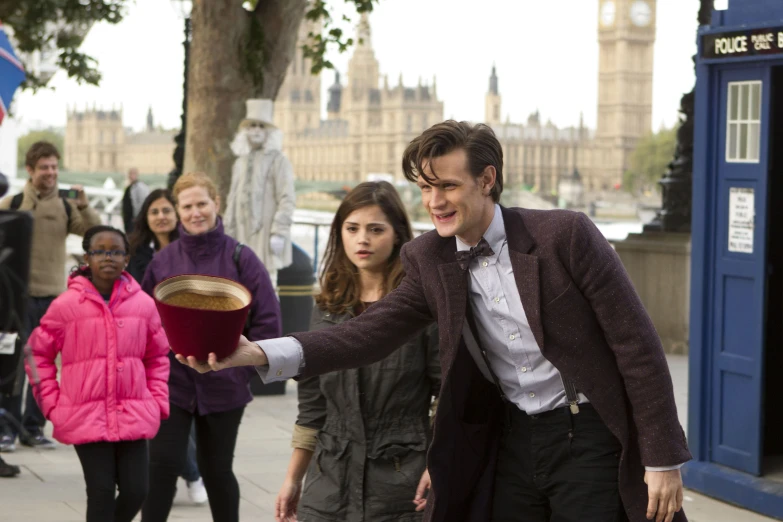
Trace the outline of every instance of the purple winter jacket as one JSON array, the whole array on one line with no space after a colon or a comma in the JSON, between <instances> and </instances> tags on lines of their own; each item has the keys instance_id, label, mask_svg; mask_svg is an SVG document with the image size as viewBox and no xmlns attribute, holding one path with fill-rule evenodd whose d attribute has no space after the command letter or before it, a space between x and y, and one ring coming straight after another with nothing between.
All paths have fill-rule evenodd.
<instances>
[{"instance_id":1,"label":"purple winter jacket","mask_svg":"<svg viewBox=\"0 0 783 522\"><path fill-rule=\"evenodd\" d=\"M142 285L143 290L151 295L156 284L169 277L185 274L198 274L224 277L238 281L248 288L253 297L249 314L250 320L250 339L259 340L281 337L281 314L278 300L268 273L261 261L249 247L243 248L239 259L241 278L238 273L233 257L237 241L224 233L222 222L218 217L217 228L207 233L194 236L186 233L180 224L180 237L156 254L146 271ZM202 415L232 410L243 406L252 400L248 382L255 371L253 367L236 368L202 374L180 363L169 353L171 368L169 379L170 402L176 406Z\"/></svg>"}]
</instances>

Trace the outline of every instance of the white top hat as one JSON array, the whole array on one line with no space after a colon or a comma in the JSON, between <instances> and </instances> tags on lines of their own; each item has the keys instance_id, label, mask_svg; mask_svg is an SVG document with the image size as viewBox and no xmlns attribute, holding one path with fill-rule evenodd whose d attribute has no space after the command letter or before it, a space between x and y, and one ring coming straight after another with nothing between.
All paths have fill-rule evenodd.
<instances>
[{"instance_id":1,"label":"white top hat","mask_svg":"<svg viewBox=\"0 0 783 522\"><path fill-rule=\"evenodd\" d=\"M270 99L248 99L246 102L246 116L244 122L249 121L259 121L270 127L275 127L273 122L274 102Z\"/></svg>"}]
</instances>

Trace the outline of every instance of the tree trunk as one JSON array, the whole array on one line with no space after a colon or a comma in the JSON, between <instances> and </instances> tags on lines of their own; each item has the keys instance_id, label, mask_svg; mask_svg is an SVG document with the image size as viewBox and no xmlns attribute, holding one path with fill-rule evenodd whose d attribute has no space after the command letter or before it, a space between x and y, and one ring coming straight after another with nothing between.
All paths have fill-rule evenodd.
<instances>
[{"instance_id":1,"label":"tree trunk","mask_svg":"<svg viewBox=\"0 0 783 522\"><path fill-rule=\"evenodd\" d=\"M243 0L194 0L192 14L192 37L188 78L187 130L184 172L200 171L210 176L217 184L221 197L225 203L230 186L232 164L235 159L230 149L230 144L239 124L245 115L245 101L250 98L275 98L294 54L298 31L305 12L306 0L260 0L255 10L250 13L241 6Z\"/></svg>"}]
</instances>

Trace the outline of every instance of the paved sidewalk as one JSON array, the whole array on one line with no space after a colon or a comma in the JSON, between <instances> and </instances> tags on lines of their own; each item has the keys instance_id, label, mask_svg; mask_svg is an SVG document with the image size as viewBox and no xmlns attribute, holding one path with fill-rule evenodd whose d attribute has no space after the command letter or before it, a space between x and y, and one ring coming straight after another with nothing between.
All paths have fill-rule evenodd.
<instances>
[{"instance_id":1,"label":"paved sidewalk","mask_svg":"<svg viewBox=\"0 0 783 522\"><path fill-rule=\"evenodd\" d=\"M260 397L248 406L240 430L235 467L241 490L241 521L273 521L273 502L288 465L290 433L296 413L296 384L290 381L286 396ZM2 454L7 461L22 466L24 472L16 479L0 479L0 521L5 522L83 522L85 515L85 493L80 464L72 447L62 446L52 451L37 451L22 447L12 454ZM773 520L723 503L686 490L685 508L691 522L769 522ZM209 509L205 506L194 506L189 503L184 482L180 480L178 494L169 520L211 521ZM687 357L671 357L670 362L681 421L685 424L687 416Z\"/></svg>"}]
</instances>

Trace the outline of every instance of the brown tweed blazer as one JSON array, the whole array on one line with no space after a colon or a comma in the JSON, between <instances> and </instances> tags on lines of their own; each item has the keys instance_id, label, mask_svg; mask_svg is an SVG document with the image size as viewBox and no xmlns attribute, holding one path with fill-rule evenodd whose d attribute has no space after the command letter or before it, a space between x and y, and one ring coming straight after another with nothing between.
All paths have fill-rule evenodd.
<instances>
[{"instance_id":1,"label":"brown tweed blazer","mask_svg":"<svg viewBox=\"0 0 783 522\"><path fill-rule=\"evenodd\" d=\"M643 481L644 466L672 466L691 459L685 437L678 420L669 370L659 338L615 251L585 214L559 210L545 211L502 208L513 270L526 315L543 355L586 396L623 447L619 468L620 492L630 522L646 522L647 488ZM457 265L455 238L441 238L434 230L406 244L401 253L407 275L398 288L358 317L327 330L293 335L303 344L305 363L303 377L362 366L381 360L432 321L438 321L443 384L428 461L432 484L425 520L441 522L486 522L490 518L496 449L501 426L502 405L494 385L483 378L461 339L467 306L468 274ZM682 511L673 520L686 521Z\"/></svg>"}]
</instances>

